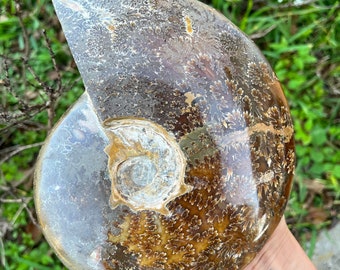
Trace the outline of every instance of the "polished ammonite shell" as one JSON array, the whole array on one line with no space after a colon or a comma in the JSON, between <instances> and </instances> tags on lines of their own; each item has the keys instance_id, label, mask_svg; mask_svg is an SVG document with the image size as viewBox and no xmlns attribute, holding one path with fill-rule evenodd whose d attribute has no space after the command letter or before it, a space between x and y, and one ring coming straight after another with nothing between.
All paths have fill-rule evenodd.
<instances>
[{"instance_id":1,"label":"polished ammonite shell","mask_svg":"<svg viewBox=\"0 0 340 270\"><path fill-rule=\"evenodd\" d=\"M36 172L35 187L35 201L39 220L46 238L67 267L74 269L139 269L144 270L167 269L241 269L251 261L272 233L282 216L289 196L295 163L292 120L280 85L270 66L251 40L219 13L198 1L146 0L109 1L105 0L54 0L55 7L87 91L56 126L41 152Z\"/></svg>"}]
</instances>

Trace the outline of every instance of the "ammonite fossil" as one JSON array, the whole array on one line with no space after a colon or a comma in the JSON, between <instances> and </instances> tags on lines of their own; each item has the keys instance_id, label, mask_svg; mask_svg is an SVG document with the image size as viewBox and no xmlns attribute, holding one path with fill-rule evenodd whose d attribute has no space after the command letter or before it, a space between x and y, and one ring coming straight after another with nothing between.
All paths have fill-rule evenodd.
<instances>
[{"instance_id":1,"label":"ammonite fossil","mask_svg":"<svg viewBox=\"0 0 340 270\"><path fill-rule=\"evenodd\" d=\"M282 216L290 191L295 163L292 120L280 84L266 60L251 40L219 13L198 1L188 0L54 0L55 7L86 88L85 93L56 126L41 152L36 173L36 204L38 216L46 238L67 267L74 269L203 269L242 269L251 261L272 233Z\"/></svg>"}]
</instances>

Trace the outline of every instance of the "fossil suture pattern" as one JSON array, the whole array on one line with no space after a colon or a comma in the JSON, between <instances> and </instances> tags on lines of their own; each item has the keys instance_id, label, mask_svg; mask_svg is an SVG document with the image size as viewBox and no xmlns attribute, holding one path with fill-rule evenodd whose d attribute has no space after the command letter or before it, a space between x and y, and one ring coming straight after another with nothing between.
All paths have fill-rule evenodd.
<instances>
[{"instance_id":1,"label":"fossil suture pattern","mask_svg":"<svg viewBox=\"0 0 340 270\"><path fill-rule=\"evenodd\" d=\"M279 82L266 60L251 40L219 13L198 1L148 0L54 0L56 11L86 88L85 93L54 129L40 155L36 173L36 203L39 219L47 239L66 266L72 269L222 269L242 269L251 261L272 233L282 216L289 196L295 165L295 160L292 122L288 106Z\"/></svg>"}]
</instances>

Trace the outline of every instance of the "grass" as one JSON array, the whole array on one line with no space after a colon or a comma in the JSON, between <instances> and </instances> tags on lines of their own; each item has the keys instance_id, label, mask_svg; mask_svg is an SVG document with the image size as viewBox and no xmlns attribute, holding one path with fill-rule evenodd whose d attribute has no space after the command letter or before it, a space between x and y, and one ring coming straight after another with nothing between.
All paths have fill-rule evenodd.
<instances>
[{"instance_id":1,"label":"grass","mask_svg":"<svg viewBox=\"0 0 340 270\"><path fill-rule=\"evenodd\" d=\"M218 9L250 36L261 49L273 67L281 82L290 105L295 127L296 151L298 161L294 186L285 215L291 230L311 257L319 230L333 225L339 220L340 172L340 97L340 57L339 53L340 13L340 1L329 0L299 1L297 6L292 1L236 0L213 0L205 2ZM19 9L14 0L0 0L0 142L0 268L9 269L65 269L48 246L35 223L32 183L32 172L39 149L49 130L70 104L74 102L82 92L83 87L50 2L46 0L21 0Z\"/></svg>"}]
</instances>

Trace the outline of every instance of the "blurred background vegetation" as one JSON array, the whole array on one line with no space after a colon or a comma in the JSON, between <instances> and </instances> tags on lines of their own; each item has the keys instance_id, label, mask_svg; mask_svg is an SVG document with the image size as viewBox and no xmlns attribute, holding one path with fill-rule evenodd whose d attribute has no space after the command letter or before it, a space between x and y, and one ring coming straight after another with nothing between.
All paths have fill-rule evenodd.
<instances>
[{"instance_id":1,"label":"blurred background vegetation","mask_svg":"<svg viewBox=\"0 0 340 270\"><path fill-rule=\"evenodd\" d=\"M334 226L339 221L340 169L340 42L340 2L333 0L266 0L206 0L205 2L219 10L251 37L260 48L271 64L281 81L290 104L295 126L296 151L298 160L295 181L289 203L285 215L290 228L310 257L312 257L316 238L320 229ZM40 148L46 136L60 116L83 93L83 86L50 1L46 0L0 0L0 269L65 269L45 242L37 224L33 201L33 174L35 162Z\"/></svg>"}]
</instances>

